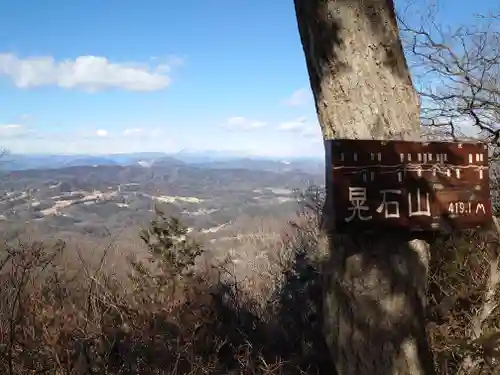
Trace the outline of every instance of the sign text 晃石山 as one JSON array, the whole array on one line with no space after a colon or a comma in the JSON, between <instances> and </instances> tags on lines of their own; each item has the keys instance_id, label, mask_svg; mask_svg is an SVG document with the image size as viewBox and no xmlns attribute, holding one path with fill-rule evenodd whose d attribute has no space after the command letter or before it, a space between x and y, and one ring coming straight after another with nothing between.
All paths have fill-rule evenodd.
<instances>
[{"instance_id":1,"label":"sign text \u6643\u77f3\u5c71","mask_svg":"<svg viewBox=\"0 0 500 375\"><path fill-rule=\"evenodd\" d=\"M487 227L492 224L492 209L490 199L488 156L488 147L482 143L386 141L372 140L327 140L327 188L328 200L334 213L336 230L341 231L351 230L404 229L411 231L446 231Z\"/></svg>"}]
</instances>

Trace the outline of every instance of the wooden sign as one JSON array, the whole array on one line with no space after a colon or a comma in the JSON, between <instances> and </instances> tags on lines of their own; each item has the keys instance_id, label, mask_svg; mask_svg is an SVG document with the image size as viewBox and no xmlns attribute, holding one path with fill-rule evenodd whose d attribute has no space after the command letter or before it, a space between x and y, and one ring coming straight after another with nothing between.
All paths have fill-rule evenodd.
<instances>
[{"instance_id":1,"label":"wooden sign","mask_svg":"<svg viewBox=\"0 0 500 375\"><path fill-rule=\"evenodd\" d=\"M411 231L447 231L483 227L488 227L492 222L492 209L490 199L488 159L487 145L479 143L425 142L362 140L332 140L326 142L327 188L328 200L334 213L336 230L341 231L352 230L403 229Z\"/></svg>"}]
</instances>

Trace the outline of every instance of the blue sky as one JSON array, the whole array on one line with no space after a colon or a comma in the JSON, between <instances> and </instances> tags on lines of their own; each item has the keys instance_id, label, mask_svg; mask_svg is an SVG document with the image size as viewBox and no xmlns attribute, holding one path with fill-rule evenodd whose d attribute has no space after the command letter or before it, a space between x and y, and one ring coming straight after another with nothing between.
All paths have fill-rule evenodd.
<instances>
[{"instance_id":1,"label":"blue sky","mask_svg":"<svg viewBox=\"0 0 500 375\"><path fill-rule=\"evenodd\" d=\"M79 2L58 0L2 0L0 7L0 146L16 153L104 153L150 151L176 152L182 149L232 151L271 156L318 156L324 154L297 28L292 0L144 0L88 0ZM496 0L467 1L439 0L440 20L452 25L469 21L473 12L483 12L496 6ZM399 7L404 6L408 0L396 0Z\"/></svg>"}]
</instances>

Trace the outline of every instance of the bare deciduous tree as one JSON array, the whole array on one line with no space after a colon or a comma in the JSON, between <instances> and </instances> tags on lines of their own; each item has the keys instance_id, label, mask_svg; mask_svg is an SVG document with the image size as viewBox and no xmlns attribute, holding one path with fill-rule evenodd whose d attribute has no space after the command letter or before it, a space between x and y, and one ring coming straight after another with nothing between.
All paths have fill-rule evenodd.
<instances>
[{"instance_id":1,"label":"bare deciduous tree","mask_svg":"<svg viewBox=\"0 0 500 375\"><path fill-rule=\"evenodd\" d=\"M493 14L473 16L469 25L447 30L437 22L433 11L429 11L424 20L418 20L418 25L414 25L406 20L414 17L404 13L400 15L401 29L408 59L417 79L422 106L421 119L429 133L453 140L468 138L482 139L490 143L492 151L490 163L491 168L493 205L498 204L498 153L500 142L500 16ZM453 236L446 244L437 246L440 253L431 263L431 272L429 296L435 315L430 317L430 332L437 366L441 374L462 374L499 373L498 362L500 311L498 311L500 286L500 274L498 252L498 237L499 229L497 224L495 235L472 233Z\"/></svg>"},{"instance_id":2,"label":"bare deciduous tree","mask_svg":"<svg viewBox=\"0 0 500 375\"><path fill-rule=\"evenodd\" d=\"M324 139L346 138L383 139L420 139L420 130L418 97L414 89L402 49L392 0L295 0L297 21L318 116ZM395 233L381 233L371 236L363 235L343 236L332 233L330 243L330 259L325 284L325 334L339 375L433 374L434 370L426 336L424 315L425 293L429 260L428 246L424 241Z\"/></svg>"},{"instance_id":3,"label":"bare deciduous tree","mask_svg":"<svg viewBox=\"0 0 500 375\"><path fill-rule=\"evenodd\" d=\"M472 17L470 24L447 30L436 21L435 11L429 10L425 15L425 19L419 19L416 25L406 20L414 17L404 13L400 15L401 30L406 52L413 74L416 79L421 102L421 118L427 136L454 140L467 139L481 139L490 143L491 151L491 166L493 203L497 212L500 208L500 201L498 181L500 177L500 170L498 166L500 147L500 16L494 13Z\"/></svg>"},{"instance_id":4,"label":"bare deciduous tree","mask_svg":"<svg viewBox=\"0 0 500 375\"><path fill-rule=\"evenodd\" d=\"M493 146L498 146L500 138L500 25L498 15L475 16L471 26L462 26L450 31L445 31L442 25L435 22L433 13L429 12L425 21L420 21L416 27L400 17L401 30L411 68L418 80L419 93L422 105L421 112L423 124L434 129L439 128L449 137L457 139L466 136L481 136L490 141Z\"/></svg>"}]
</instances>

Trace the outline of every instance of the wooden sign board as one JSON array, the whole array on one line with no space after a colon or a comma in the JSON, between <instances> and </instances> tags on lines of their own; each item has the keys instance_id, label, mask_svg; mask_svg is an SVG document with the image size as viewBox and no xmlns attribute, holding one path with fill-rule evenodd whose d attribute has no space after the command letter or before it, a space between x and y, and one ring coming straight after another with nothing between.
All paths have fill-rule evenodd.
<instances>
[{"instance_id":1,"label":"wooden sign board","mask_svg":"<svg viewBox=\"0 0 500 375\"><path fill-rule=\"evenodd\" d=\"M326 142L327 191L330 208L334 214L336 231L352 230L403 229L411 231L446 231L484 227L488 227L492 222L492 209L490 199L488 159L487 145L479 143L425 142L362 140L332 140Z\"/></svg>"}]
</instances>

